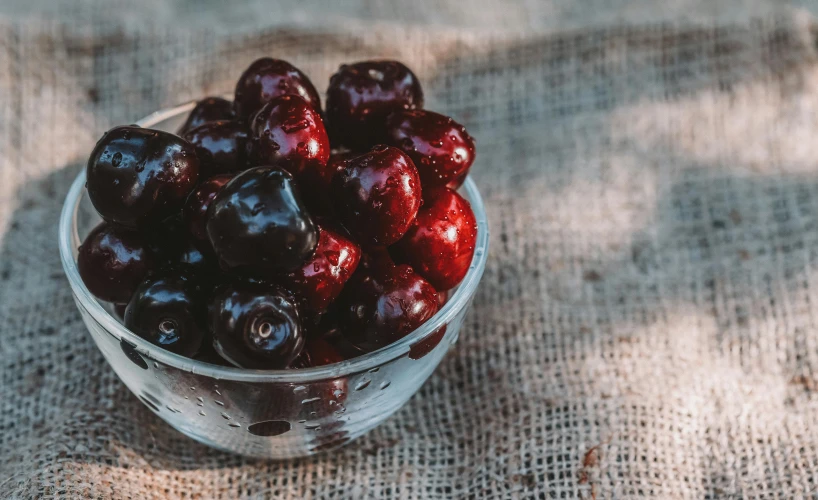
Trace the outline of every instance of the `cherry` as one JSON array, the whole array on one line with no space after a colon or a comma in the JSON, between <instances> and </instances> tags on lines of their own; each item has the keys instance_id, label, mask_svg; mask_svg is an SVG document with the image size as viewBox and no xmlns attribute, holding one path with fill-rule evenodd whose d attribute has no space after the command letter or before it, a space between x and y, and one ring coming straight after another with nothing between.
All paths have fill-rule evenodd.
<instances>
[{"instance_id":1,"label":"cherry","mask_svg":"<svg viewBox=\"0 0 818 500\"><path fill-rule=\"evenodd\" d=\"M183 137L194 146L201 165L201 178L207 178L218 174L235 173L247 168L251 152L252 143L250 140L248 127L244 124L237 121L212 121L190 130Z\"/></svg>"},{"instance_id":2,"label":"cherry","mask_svg":"<svg viewBox=\"0 0 818 500\"><path fill-rule=\"evenodd\" d=\"M467 274L475 249L477 234L477 224L469 203L457 193L447 188L440 188L427 194L425 201L412 225L403 238L390 249L396 262L409 264L438 290L447 290L457 285Z\"/></svg>"},{"instance_id":3,"label":"cherry","mask_svg":"<svg viewBox=\"0 0 818 500\"><path fill-rule=\"evenodd\" d=\"M407 110L393 113L387 121L385 143L401 149L413 160L425 189L444 185L453 182L461 184L474 160L475 154L475 146L474 141L463 126L446 116L426 110Z\"/></svg>"},{"instance_id":4,"label":"cherry","mask_svg":"<svg viewBox=\"0 0 818 500\"><path fill-rule=\"evenodd\" d=\"M293 95L284 95L271 100L259 110L251 124L251 131L254 143L255 155L258 164L267 164L276 165L289 171L300 180L303 175L313 178L321 178L327 175L324 171L330 155L329 141L321 117L304 99Z\"/></svg>"},{"instance_id":5,"label":"cherry","mask_svg":"<svg viewBox=\"0 0 818 500\"><path fill-rule=\"evenodd\" d=\"M370 273L357 274L345 289L340 300L341 304L339 319L344 335L357 347L368 352L388 345L406 336L434 315L438 309L437 290L407 265L397 265L390 268L385 266Z\"/></svg>"},{"instance_id":6,"label":"cherry","mask_svg":"<svg viewBox=\"0 0 818 500\"><path fill-rule=\"evenodd\" d=\"M312 219L303 206L299 193L294 184L292 175L285 171L274 167L256 167L240 173L221 189L212 201L207 213L206 228L209 240L224 269L246 275L274 276L280 273L295 271L311 256L317 245L318 232Z\"/></svg>"},{"instance_id":7,"label":"cherry","mask_svg":"<svg viewBox=\"0 0 818 500\"><path fill-rule=\"evenodd\" d=\"M247 284L227 285L217 292L210 305L211 326L215 350L223 357L235 365L246 368L265 369L278 369L287 367L301 352L304 341L304 337L298 312L293 298L289 293L278 287Z\"/></svg>"},{"instance_id":8,"label":"cherry","mask_svg":"<svg viewBox=\"0 0 818 500\"><path fill-rule=\"evenodd\" d=\"M189 131L202 125L209 122L221 120L230 120L234 119L235 115L232 102L219 97L208 97L199 101L188 116L186 122L178 129L177 134L182 137Z\"/></svg>"},{"instance_id":9,"label":"cherry","mask_svg":"<svg viewBox=\"0 0 818 500\"><path fill-rule=\"evenodd\" d=\"M183 209L183 215L188 231L192 237L199 241L208 242L206 228L206 219L207 211L212 201L223 186L232 179L232 175L227 174L212 177L201 183L189 196Z\"/></svg>"},{"instance_id":10,"label":"cherry","mask_svg":"<svg viewBox=\"0 0 818 500\"><path fill-rule=\"evenodd\" d=\"M344 166L333 178L333 195L338 218L351 233L364 245L389 245L399 240L410 226L416 215L421 202L421 185L417 170L407 155L396 148L381 145L375 147L369 152L348 160Z\"/></svg>"},{"instance_id":11,"label":"cherry","mask_svg":"<svg viewBox=\"0 0 818 500\"><path fill-rule=\"evenodd\" d=\"M327 106L326 113L330 137L334 147L343 145L352 149L362 151L378 143L387 117L392 111L419 108L423 107L423 92L419 81L412 71L400 62L384 60L385 61L366 61L348 65L342 65L331 78L327 94Z\"/></svg>"},{"instance_id":12,"label":"cherry","mask_svg":"<svg viewBox=\"0 0 818 500\"><path fill-rule=\"evenodd\" d=\"M165 132L132 126L124 126L111 129L98 141L88 161L87 168L87 190L92 203L101 216L108 222L131 228L144 227L161 220L180 210L185 200L197 183L199 172L199 162L192 146L181 138Z\"/></svg>"},{"instance_id":13,"label":"cherry","mask_svg":"<svg viewBox=\"0 0 818 500\"><path fill-rule=\"evenodd\" d=\"M77 260L78 268L81 278L90 292L101 300L119 303L128 302L137 287L154 268L154 260L143 237L135 232L115 227L103 222L90 233L79 248Z\"/></svg>"},{"instance_id":14,"label":"cherry","mask_svg":"<svg viewBox=\"0 0 818 500\"><path fill-rule=\"evenodd\" d=\"M340 232L330 228L325 222L318 225L319 237L314 254L297 270L286 275L284 279L285 285L290 290L304 298L308 306L312 311L323 312L337 297L341 292L345 284L357 268L361 254L360 247Z\"/></svg>"},{"instance_id":15,"label":"cherry","mask_svg":"<svg viewBox=\"0 0 818 500\"><path fill-rule=\"evenodd\" d=\"M307 340L301 353L293 362L291 368L306 368L326 365L340 362L345 359L337 349L330 343L326 340L321 338L316 338Z\"/></svg>"},{"instance_id":16,"label":"cherry","mask_svg":"<svg viewBox=\"0 0 818 500\"><path fill-rule=\"evenodd\" d=\"M235 90L234 108L239 118L249 120L263 105L277 97L284 95L295 95L300 97L308 103L315 111L320 111L320 98L315 88L307 76L293 65L285 61L271 58L260 58L252 63L239 78Z\"/></svg>"},{"instance_id":17,"label":"cherry","mask_svg":"<svg viewBox=\"0 0 818 500\"><path fill-rule=\"evenodd\" d=\"M153 344L175 353L190 357L200 349L206 330L202 324L204 310L199 300L197 291L190 281L179 275L169 274L169 275L152 279L145 282L136 290L125 311L125 326L133 332Z\"/></svg>"}]
</instances>

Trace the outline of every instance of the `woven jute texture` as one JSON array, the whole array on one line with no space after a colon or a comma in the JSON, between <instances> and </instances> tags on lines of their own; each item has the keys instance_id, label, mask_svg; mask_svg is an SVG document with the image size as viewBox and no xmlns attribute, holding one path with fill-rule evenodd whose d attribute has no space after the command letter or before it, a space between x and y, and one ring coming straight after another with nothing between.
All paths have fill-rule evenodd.
<instances>
[{"instance_id":1,"label":"woven jute texture","mask_svg":"<svg viewBox=\"0 0 818 500\"><path fill-rule=\"evenodd\" d=\"M511 2L488 13L459 2L415 2L391 18L373 2L343 2L326 8L323 24L297 13L265 26L254 15L265 7L237 10L251 22L228 16L208 24L194 1L177 11L161 2L95 3L64 13L57 4L11 1L0 10L0 92L0 497L184 498L280 497L285 498L804 498L818 493L818 55L814 20L806 11L766 8L734 15L684 16L685 5L712 6L719 2L650 2L656 19L633 7L603 23L591 7L584 26L576 2ZM493 235L486 273L458 343L420 392L385 424L339 451L307 459L275 462L245 459L202 447L173 430L142 406L106 365L80 320L59 263L56 241L58 212L68 187L97 138L110 126L131 122L159 108L232 88L232 81L257 56L286 58L307 72L321 89L341 62L388 56L405 61L423 79L429 107L464 122L479 144L473 175L485 198ZM443 22L428 11L455 19L460 8L474 27ZM333 22L347 8L359 21ZM680 19L662 19L660 3Z\"/></svg>"}]
</instances>

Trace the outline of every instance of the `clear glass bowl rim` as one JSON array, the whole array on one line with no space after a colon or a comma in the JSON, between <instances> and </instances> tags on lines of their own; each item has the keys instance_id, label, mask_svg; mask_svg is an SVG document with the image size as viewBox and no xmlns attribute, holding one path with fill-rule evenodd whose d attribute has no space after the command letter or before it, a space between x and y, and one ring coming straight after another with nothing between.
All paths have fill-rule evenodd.
<instances>
[{"instance_id":1,"label":"clear glass bowl rim","mask_svg":"<svg viewBox=\"0 0 818 500\"><path fill-rule=\"evenodd\" d=\"M455 292L441 309L428 321L407 336L388 346L355 358L331 365L295 370L252 370L233 367L222 367L187 358L170 352L153 345L128 330L104 309L90 293L80 278L72 247L76 229L76 215L86 181L86 172L84 167L74 180L63 204L58 229L59 247L63 268L72 289L79 302L105 330L119 339L124 339L135 346L137 351L153 360L158 361L184 371L223 380L265 383L300 383L357 374L382 365L407 353L410 346L422 340L437 330L442 324L448 324L457 313L467 306L479 283L484 271L488 254L489 229L484 205L478 189L469 176L463 184L477 221L478 231L475 253L469 271ZM139 126L150 127L189 111L195 106L196 100L184 104L155 112L136 122Z\"/></svg>"}]
</instances>

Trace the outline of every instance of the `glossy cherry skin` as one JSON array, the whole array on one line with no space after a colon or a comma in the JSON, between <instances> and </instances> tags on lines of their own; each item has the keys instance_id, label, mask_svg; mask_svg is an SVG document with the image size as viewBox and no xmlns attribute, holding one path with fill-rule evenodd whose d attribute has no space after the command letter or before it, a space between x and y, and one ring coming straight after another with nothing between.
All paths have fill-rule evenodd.
<instances>
[{"instance_id":1,"label":"glossy cherry skin","mask_svg":"<svg viewBox=\"0 0 818 500\"><path fill-rule=\"evenodd\" d=\"M369 152L347 161L343 168L333 178L333 198L338 218L359 242L364 245L389 245L399 240L413 222L421 203L421 185L417 170L407 155L396 148L381 145L375 147Z\"/></svg>"},{"instance_id":2,"label":"glossy cherry skin","mask_svg":"<svg viewBox=\"0 0 818 500\"><path fill-rule=\"evenodd\" d=\"M98 141L87 163L87 190L92 203L103 219L111 223L132 228L145 227L172 215L180 210L190 192L194 189L199 177L199 162L192 145L179 137L165 132L132 126L124 126L111 129Z\"/></svg>"},{"instance_id":3,"label":"glossy cherry skin","mask_svg":"<svg viewBox=\"0 0 818 500\"><path fill-rule=\"evenodd\" d=\"M223 120L231 120L235 118L232 102L219 97L208 97L199 101L188 116L186 122L178 129L177 134L182 137L191 130L209 122Z\"/></svg>"},{"instance_id":4,"label":"glossy cherry skin","mask_svg":"<svg viewBox=\"0 0 818 500\"><path fill-rule=\"evenodd\" d=\"M91 293L101 300L118 303L127 303L137 287L154 268L154 259L144 238L138 233L113 226L103 222L90 233L79 248L77 260L78 269L83 282Z\"/></svg>"},{"instance_id":5,"label":"glossy cherry skin","mask_svg":"<svg viewBox=\"0 0 818 500\"><path fill-rule=\"evenodd\" d=\"M233 175L226 174L212 177L204 181L190 194L183 209L183 217L190 235L198 241L208 242L206 228L206 217L208 208L218 192L233 178Z\"/></svg>"},{"instance_id":6,"label":"glossy cherry skin","mask_svg":"<svg viewBox=\"0 0 818 500\"><path fill-rule=\"evenodd\" d=\"M433 286L416 273L407 265L397 265L391 268L382 268L373 273L365 273L353 279L344 291L341 299L340 325L344 334L353 344L367 352L386 346L409 334L433 316L438 310L437 293Z\"/></svg>"},{"instance_id":7,"label":"glossy cherry skin","mask_svg":"<svg viewBox=\"0 0 818 500\"><path fill-rule=\"evenodd\" d=\"M326 340L321 338L316 338L307 340L301 353L292 363L291 368L306 368L326 365L341 362L346 358L330 343Z\"/></svg>"},{"instance_id":8,"label":"glossy cherry skin","mask_svg":"<svg viewBox=\"0 0 818 500\"><path fill-rule=\"evenodd\" d=\"M198 352L206 335L206 329L203 324L204 310L198 291L190 281L179 275L171 274L166 276L151 279L145 282L136 290L125 311L125 326L134 333L153 344L175 353L190 357Z\"/></svg>"},{"instance_id":9,"label":"glossy cherry skin","mask_svg":"<svg viewBox=\"0 0 818 500\"><path fill-rule=\"evenodd\" d=\"M205 179L215 175L222 174L235 173L248 168L250 159L252 145L247 125L237 121L211 121L191 130L184 135L184 139L193 145L200 163L201 178Z\"/></svg>"},{"instance_id":10,"label":"glossy cherry skin","mask_svg":"<svg viewBox=\"0 0 818 500\"><path fill-rule=\"evenodd\" d=\"M438 290L448 290L460 283L467 273L474 254L477 235L477 224L469 203L462 196L447 188L439 188L427 194L417 217L403 238L389 250L396 262L409 264Z\"/></svg>"},{"instance_id":11,"label":"glossy cherry skin","mask_svg":"<svg viewBox=\"0 0 818 500\"><path fill-rule=\"evenodd\" d=\"M300 97L318 112L321 108L319 94L307 76L293 65L285 61L271 58L262 58L253 62L240 77L236 85L235 93L234 106L237 116L241 119L249 120L265 104L282 95L295 95Z\"/></svg>"},{"instance_id":12,"label":"glossy cherry skin","mask_svg":"<svg viewBox=\"0 0 818 500\"><path fill-rule=\"evenodd\" d=\"M342 233L330 227L325 223L318 223L319 237L314 254L297 270L286 275L283 281L286 287L300 297L304 298L309 309L316 312L323 312L340 294L345 284L357 268L361 255L360 247Z\"/></svg>"},{"instance_id":13,"label":"glossy cherry skin","mask_svg":"<svg viewBox=\"0 0 818 500\"><path fill-rule=\"evenodd\" d=\"M318 240L318 232L314 222L305 209L291 174L281 169L272 167L256 167L238 174L219 191L211 203L207 213L206 229L210 243L225 270L239 274L274 277L278 274L294 271L302 266L315 250Z\"/></svg>"},{"instance_id":14,"label":"glossy cherry skin","mask_svg":"<svg viewBox=\"0 0 818 500\"><path fill-rule=\"evenodd\" d=\"M388 119L385 131L385 143L401 149L413 160L425 189L446 185L451 182L462 181L475 159L475 143L464 127L447 116L424 110L407 110L393 113Z\"/></svg>"},{"instance_id":15,"label":"glossy cherry skin","mask_svg":"<svg viewBox=\"0 0 818 500\"><path fill-rule=\"evenodd\" d=\"M279 166L289 171L300 180L303 175L314 177L323 177L330 154L329 140L322 120L317 111L298 96L286 95L275 98L263 106L256 115L251 125L251 131L254 143L254 153L257 164L266 164Z\"/></svg>"},{"instance_id":16,"label":"glossy cherry skin","mask_svg":"<svg viewBox=\"0 0 818 500\"><path fill-rule=\"evenodd\" d=\"M239 367L261 369L278 369L287 367L301 352L305 340L298 311L291 295L281 288L269 285L235 284L217 291L210 305L209 314L214 347L221 356Z\"/></svg>"},{"instance_id":17,"label":"glossy cherry skin","mask_svg":"<svg viewBox=\"0 0 818 500\"><path fill-rule=\"evenodd\" d=\"M381 141L382 130L388 115L395 110L422 108L423 104L423 92L417 77L404 65L398 61L366 61L348 65L342 65L331 78L327 94L327 104L326 113L330 138L334 147L345 146L354 150L363 151Z\"/></svg>"}]
</instances>

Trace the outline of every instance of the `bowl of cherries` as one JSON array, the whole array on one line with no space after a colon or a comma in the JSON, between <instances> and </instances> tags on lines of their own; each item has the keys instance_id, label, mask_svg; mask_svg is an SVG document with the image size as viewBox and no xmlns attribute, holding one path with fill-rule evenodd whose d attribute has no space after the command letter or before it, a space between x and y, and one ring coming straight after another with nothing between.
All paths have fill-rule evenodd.
<instances>
[{"instance_id":1,"label":"bowl of cherries","mask_svg":"<svg viewBox=\"0 0 818 500\"><path fill-rule=\"evenodd\" d=\"M157 112L132 125L113 127L100 138L66 198L60 221L60 253L78 308L96 344L121 380L146 406L183 434L213 447L245 455L275 458L302 456L337 448L368 431L399 409L433 372L457 336L486 264L488 228L481 198L468 173L475 157L475 143L463 126L447 116L424 109L422 85L409 68L397 61L381 60L342 65L331 78L324 103L307 75L286 61L264 57L252 63L239 78L232 99L213 97Z\"/></svg>"}]
</instances>

